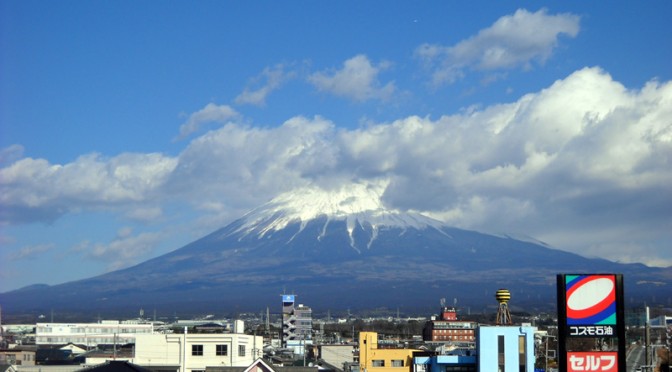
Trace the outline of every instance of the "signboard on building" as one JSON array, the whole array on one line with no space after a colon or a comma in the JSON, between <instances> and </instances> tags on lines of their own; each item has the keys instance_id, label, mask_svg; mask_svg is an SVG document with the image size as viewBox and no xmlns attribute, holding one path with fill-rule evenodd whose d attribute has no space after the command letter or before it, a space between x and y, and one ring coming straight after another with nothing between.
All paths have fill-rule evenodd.
<instances>
[{"instance_id":1,"label":"signboard on building","mask_svg":"<svg viewBox=\"0 0 672 372\"><path fill-rule=\"evenodd\" d=\"M568 365L567 372L582 372L586 371L603 372L618 372L618 356L616 352L567 352Z\"/></svg>"},{"instance_id":2,"label":"signboard on building","mask_svg":"<svg viewBox=\"0 0 672 372\"><path fill-rule=\"evenodd\" d=\"M560 370L573 371L603 371L624 372L626 367L625 360L625 341L623 280L621 274L559 274L557 278L559 345ZM575 346L575 345L600 344L600 342L590 343L577 341L584 338L603 339L610 339L612 345L616 341L617 349L608 351L575 349L586 346Z\"/></svg>"},{"instance_id":3,"label":"signboard on building","mask_svg":"<svg viewBox=\"0 0 672 372\"><path fill-rule=\"evenodd\" d=\"M282 299L283 303L294 303L295 301L295 295L291 295L285 294L286 295L282 295Z\"/></svg>"},{"instance_id":4,"label":"signboard on building","mask_svg":"<svg viewBox=\"0 0 672 372\"><path fill-rule=\"evenodd\" d=\"M565 301L567 329L570 337L616 337L615 328L617 324L616 317L616 277L612 275L566 275L564 279L565 283Z\"/></svg>"}]
</instances>

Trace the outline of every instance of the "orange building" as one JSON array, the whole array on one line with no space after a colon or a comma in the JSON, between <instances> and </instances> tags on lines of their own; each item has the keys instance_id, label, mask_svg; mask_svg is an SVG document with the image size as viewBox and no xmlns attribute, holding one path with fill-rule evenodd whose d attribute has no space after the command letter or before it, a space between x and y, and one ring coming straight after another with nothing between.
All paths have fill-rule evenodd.
<instances>
[{"instance_id":1,"label":"orange building","mask_svg":"<svg viewBox=\"0 0 672 372\"><path fill-rule=\"evenodd\" d=\"M416 349L382 348L378 348L378 334L375 332L360 332L359 339L359 368L360 372L401 372L410 371L413 365L413 353L422 351Z\"/></svg>"}]
</instances>

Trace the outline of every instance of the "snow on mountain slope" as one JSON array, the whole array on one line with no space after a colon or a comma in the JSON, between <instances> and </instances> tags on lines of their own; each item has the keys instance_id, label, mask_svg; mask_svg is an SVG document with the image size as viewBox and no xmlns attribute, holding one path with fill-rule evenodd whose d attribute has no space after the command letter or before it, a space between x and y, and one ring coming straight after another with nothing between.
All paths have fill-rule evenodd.
<instances>
[{"instance_id":1,"label":"snow on mountain slope","mask_svg":"<svg viewBox=\"0 0 672 372\"><path fill-rule=\"evenodd\" d=\"M316 187L305 187L282 194L262 206L251 211L243 217L244 222L235 232L245 235L254 234L261 238L268 233L282 230L292 223L300 223L299 233L304 229L307 223L319 218L327 217L322 229L323 233L318 239L322 237L331 221L341 221L345 219L351 246L356 249L353 233L358 226L363 230L370 230L371 235L367 247L376 239L380 227L393 227L405 229L409 228L422 229L430 227L441 231L443 223L417 213L403 212L385 207L382 201L382 197L388 182L378 183L367 183L353 184L332 190L327 190Z\"/></svg>"}]
</instances>

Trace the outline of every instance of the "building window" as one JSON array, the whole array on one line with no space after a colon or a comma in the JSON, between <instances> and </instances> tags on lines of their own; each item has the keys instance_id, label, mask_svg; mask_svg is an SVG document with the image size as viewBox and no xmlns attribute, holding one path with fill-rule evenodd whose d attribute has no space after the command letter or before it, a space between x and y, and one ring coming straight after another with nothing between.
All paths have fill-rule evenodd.
<instances>
[{"instance_id":1,"label":"building window","mask_svg":"<svg viewBox=\"0 0 672 372\"><path fill-rule=\"evenodd\" d=\"M396 360L392 359L391 362L392 367L404 367L404 360Z\"/></svg>"},{"instance_id":2,"label":"building window","mask_svg":"<svg viewBox=\"0 0 672 372\"><path fill-rule=\"evenodd\" d=\"M239 345L238 350L238 356L243 357L246 355L246 349L245 345Z\"/></svg>"},{"instance_id":3,"label":"building window","mask_svg":"<svg viewBox=\"0 0 672 372\"><path fill-rule=\"evenodd\" d=\"M520 335L519 338L519 364L521 372L526 370L527 355L526 354L526 338L524 335Z\"/></svg>"},{"instance_id":4,"label":"building window","mask_svg":"<svg viewBox=\"0 0 672 372\"><path fill-rule=\"evenodd\" d=\"M228 345L224 345L216 345L216 355L219 356L227 356L228 354Z\"/></svg>"},{"instance_id":5,"label":"building window","mask_svg":"<svg viewBox=\"0 0 672 372\"><path fill-rule=\"evenodd\" d=\"M505 337L502 335L498 335L498 363L499 369L498 367L498 372L505 372Z\"/></svg>"},{"instance_id":6,"label":"building window","mask_svg":"<svg viewBox=\"0 0 672 372\"><path fill-rule=\"evenodd\" d=\"M203 345L198 344L200 345L194 344L196 345L192 345L192 355L195 356L202 356L203 354Z\"/></svg>"},{"instance_id":7,"label":"building window","mask_svg":"<svg viewBox=\"0 0 672 372\"><path fill-rule=\"evenodd\" d=\"M372 360L372 367L384 367L385 365L384 360Z\"/></svg>"}]
</instances>

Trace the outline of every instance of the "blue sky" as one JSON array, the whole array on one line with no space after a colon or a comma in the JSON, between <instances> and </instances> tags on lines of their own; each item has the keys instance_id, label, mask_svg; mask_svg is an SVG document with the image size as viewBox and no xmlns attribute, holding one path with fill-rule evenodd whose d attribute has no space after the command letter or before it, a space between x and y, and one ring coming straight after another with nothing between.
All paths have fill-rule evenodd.
<instances>
[{"instance_id":1,"label":"blue sky","mask_svg":"<svg viewBox=\"0 0 672 372\"><path fill-rule=\"evenodd\" d=\"M620 261L672 266L672 192L672 84L671 3L667 1L634 2L468 2L446 1L404 2L374 1L309 2L147 1L0 1L0 292L36 283L58 284L133 265L177 248L220 227L279 194L303 186L338 188L357 183L386 181L385 202L390 208L422 212L458 227L489 232L529 235L560 249Z\"/></svg>"}]
</instances>

